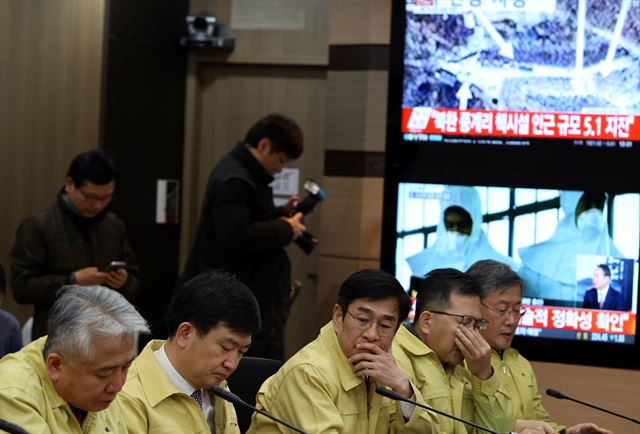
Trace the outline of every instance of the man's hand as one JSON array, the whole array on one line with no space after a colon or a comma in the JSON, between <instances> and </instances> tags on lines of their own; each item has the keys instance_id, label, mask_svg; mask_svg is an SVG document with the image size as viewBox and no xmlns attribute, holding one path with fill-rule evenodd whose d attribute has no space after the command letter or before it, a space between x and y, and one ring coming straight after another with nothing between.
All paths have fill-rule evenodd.
<instances>
[{"instance_id":1,"label":"man's hand","mask_svg":"<svg viewBox=\"0 0 640 434\"><path fill-rule=\"evenodd\" d=\"M99 271L97 267L88 267L81 269L74 272L74 278L75 284L84 286L91 285L101 285L106 282L108 273Z\"/></svg>"},{"instance_id":2,"label":"man's hand","mask_svg":"<svg viewBox=\"0 0 640 434\"><path fill-rule=\"evenodd\" d=\"M118 268L117 270L111 271L107 273L106 284L110 287L114 289L119 289L123 287L126 283L128 279L128 271L124 268Z\"/></svg>"},{"instance_id":3,"label":"man's hand","mask_svg":"<svg viewBox=\"0 0 640 434\"><path fill-rule=\"evenodd\" d=\"M542 421L517 419L516 423L516 431L520 433L527 432L524 430L531 430L539 432L545 434L556 434L556 431L548 424Z\"/></svg>"},{"instance_id":4,"label":"man's hand","mask_svg":"<svg viewBox=\"0 0 640 434\"><path fill-rule=\"evenodd\" d=\"M455 338L455 343L463 355L467 363L468 369L477 377L484 381L490 378L493 372L490 362L491 356L491 347L484 339L477 330L463 326L459 326L456 331Z\"/></svg>"},{"instance_id":5,"label":"man's hand","mask_svg":"<svg viewBox=\"0 0 640 434\"><path fill-rule=\"evenodd\" d=\"M300 201L300 197L296 195L290 197L284 205L282 205L282 209L288 213L289 214L294 213L295 209Z\"/></svg>"},{"instance_id":6,"label":"man's hand","mask_svg":"<svg viewBox=\"0 0 640 434\"><path fill-rule=\"evenodd\" d=\"M361 352L352 356L349 360L352 364L354 374L358 376L368 376L375 379L380 384L387 386L404 397L409 399L413 395L413 391L406 375L397 365L390 351L385 351L376 344L372 343L361 343L356 346Z\"/></svg>"},{"instance_id":7,"label":"man's hand","mask_svg":"<svg viewBox=\"0 0 640 434\"><path fill-rule=\"evenodd\" d=\"M293 232L293 240L299 238L302 234L302 233L306 231L306 227L304 225L301 221L303 217L303 213L297 212L294 216L290 217L280 217L284 220L288 222L291 227Z\"/></svg>"},{"instance_id":8,"label":"man's hand","mask_svg":"<svg viewBox=\"0 0 640 434\"><path fill-rule=\"evenodd\" d=\"M613 434L613 432L600 427L593 423L581 423L566 429L566 434L589 433Z\"/></svg>"}]
</instances>

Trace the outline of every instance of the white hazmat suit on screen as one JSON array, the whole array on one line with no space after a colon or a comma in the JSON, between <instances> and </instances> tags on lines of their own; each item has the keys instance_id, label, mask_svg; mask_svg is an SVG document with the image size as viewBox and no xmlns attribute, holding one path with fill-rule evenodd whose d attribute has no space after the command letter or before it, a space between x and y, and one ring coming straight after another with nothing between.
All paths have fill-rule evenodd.
<instances>
[{"instance_id":1,"label":"white hazmat suit on screen","mask_svg":"<svg viewBox=\"0 0 640 434\"><path fill-rule=\"evenodd\" d=\"M593 208L582 212L576 222L576 210L583 193L574 191L561 191L560 196L560 205L565 215L559 223L554 233L548 240L520 249L519 254L522 260L521 275L525 281L525 296L572 302L577 302L579 297L576 292L576 271L578 255L592 255L622 257L609 235L608 229L601 210Z\"/></svg>"},{"instance_id":2,"label":"white hazmat suit on screen","mask_svg":"<svg viewBox=\"0 0 640 434\"><path fill-rule=\"evenodd\" d=\"M492 259L509 265L512 269L516 270L515 263L508 257L495 250L482 229L482 215L480 197L475 187L461 186L448 186L444 188L441 204L441 217L436 230L437 237L433 246L407 258L407 262L414 276L423 276L433 269L442 268L454 268L465 271L474 263L482 259ZM447 231L445 227L445 211L452 206L458 206L468 212L471 217L472 223L470 235L465 235L457 232Z\"/></svg>"}]
</instances>

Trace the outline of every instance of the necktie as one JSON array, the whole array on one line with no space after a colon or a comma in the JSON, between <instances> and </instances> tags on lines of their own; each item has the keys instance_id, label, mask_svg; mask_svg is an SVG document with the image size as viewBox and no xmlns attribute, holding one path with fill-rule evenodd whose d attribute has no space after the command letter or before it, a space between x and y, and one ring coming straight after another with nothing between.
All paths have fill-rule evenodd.
<instances>
[{"instance_id":1,"label":"necktie","mask_svg":"<svg viewBox=\"0 0 640 434\"><path fill-rule=\"evenodd\" d=\"M202 393L200 389L199 389L195 391L190 395L196 402L197 402L200 407L201 409L203 404L202 399Z\"/></svg>"},{"instance_id":2,"label":"necktie","mask_svg":"<svg viewBox=\"0 0 640 434\"><path fill-rule=\"evenodd\" d=\"M74 415L81 426L82 426L83 421L87 413L87 412L72 406L70 406Z\"/></svg>"}]
</instances>

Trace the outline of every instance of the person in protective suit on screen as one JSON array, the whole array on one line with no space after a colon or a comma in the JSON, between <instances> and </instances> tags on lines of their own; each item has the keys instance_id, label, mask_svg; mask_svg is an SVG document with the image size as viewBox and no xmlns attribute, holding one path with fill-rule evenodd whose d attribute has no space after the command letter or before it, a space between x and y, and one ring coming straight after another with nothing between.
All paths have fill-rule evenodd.
<instances>
[{"instance_id":1,"label":"person in protective suit on screen","mask_svg":"<svg viewBox=\"0 0 640 434\"><path fill-rule=\"evenodd\" d=\"M566 215L559 223L554 233L548 240L520 249L519 254L523 264L519 272L526 283L526 296L557 300L576 301L576 271L578 255L610 256L617 257L622 256L609 235L607 224L604 217L606 193L563 191L560 194L560 205Z\"/></svg>"},{"instance_id":2,"label":"person in protective suit on screen","mask_svg":"<svg viewBox=\"0 0 640 434\"><path fill-rule=\"evenodd\" d=\"M413 275L422 277L432 270L439 268L455 268L465 272L472 264L481 259L491 259L508 264L512 269L516 270L516 265L511 259L495 250L488 239L482 228L482 214L480 198L476 188L468 186L446 186L442 194L441 207L442 217L437 226L437 237L433 246L406 259Z\"/></svg>"}]
</instances>

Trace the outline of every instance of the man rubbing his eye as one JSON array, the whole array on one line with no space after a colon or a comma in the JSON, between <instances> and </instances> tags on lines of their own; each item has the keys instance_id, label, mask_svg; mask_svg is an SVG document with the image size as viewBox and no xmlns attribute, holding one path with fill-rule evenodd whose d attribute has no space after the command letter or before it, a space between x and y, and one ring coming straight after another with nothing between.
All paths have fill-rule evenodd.
<instances>
[{"instance_id":1,"label":"man rubbing his eye","mask_svg":"<svg viewBox=\"0 0 640 434\"><path fill-rule=\"evenodd\" d=\"M491 348L478 332L487 327L488 323L482 316L478 286L467 274L452 268L431 270L426 276L418 292L414 323L403 325L398 332L393 344L393 352L399 365L404 369L426 399L427 405L447 413L479 424L500 432L509 432L515 429L515 418L507 390L498 380L491 365ZM437 433L465 434L473 431L471 427L435 413L426 413L422 415L431 421L433 429L426 432Z\"/></svg>"}]
</instances>

